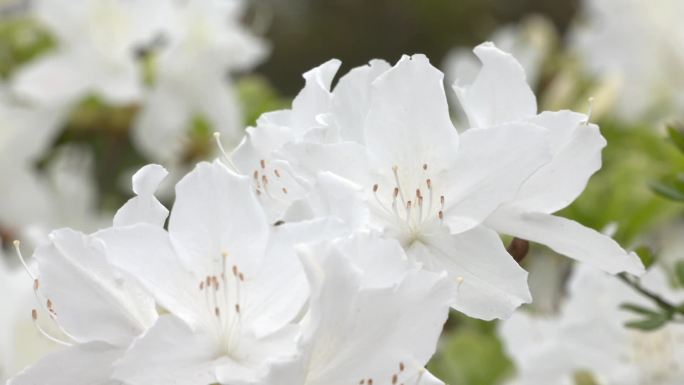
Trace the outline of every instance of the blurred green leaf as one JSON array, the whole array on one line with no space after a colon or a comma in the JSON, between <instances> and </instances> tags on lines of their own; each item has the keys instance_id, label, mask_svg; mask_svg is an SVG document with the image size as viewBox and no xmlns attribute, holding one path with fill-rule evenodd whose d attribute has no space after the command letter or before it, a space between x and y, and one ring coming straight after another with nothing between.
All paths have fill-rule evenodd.
<instances>
[{"instance_id":1,"label":"blurred green leaf","mask_svg":"<svg viewBox=\"0 0 684 385\"><path fill-rule=\"evenodd\" d=\"M461 319L449 322L456 324L453 329L449 330L444 334L437 354L428 365L430 371L449 384L488 385L498 384L511 372L512 366L503 352L502 346L495 333L495 323L469 319L462 315L458 315Z\"/></svg>"},{"instance_id":2,"label":"blurred green leaf","mask_svg":"<svg viewBox=\"0 0 684 385\"><path fill-rule=\"evenodd\" d=\"M644 266L647 270L656 260L655 256L650 248L646 246L640 246L635 249L636 254L638 255Z\"/></svg>"},{"instance_id":3,"label":"blurred green leaf","mask_svg":"<svg viewBox=\"0 0 684 385\"><path fill-rule=\"evenodd\" d=\"M672 126L667 126L667 131L669 136L673 142L681 152L684 152L684 128L680 125Z\"/></svg>"},{"instance_id":4,"label":"blurred green leaf","mask_svg":"<svg viewBox=\"0 0 684 385\"><path fill-rule=\"evenodd\" d=\"M680 260L675 263L675 274L679 285L680 285L684 286L684 260Z\"/></svg>"},{"instance_id":5,"label":"blurred green leaf","mask_svg":"<svg viewBox=\"0 0 684 385\"><path fill-rule=\"evenodd\" d=\"M669 318L668 316L664 314L659 313L649 317L642 320L634 321L630 321L624 324L627 328L638 329L644 331L650 331L657 330L668 322Z\"/></svg>"},{"instance_id":6,"label":"blurred green leaf","mask_svg":"<svg viewBox=\"0 0 684 385\"><path fill-rule=\"evenodd\" d=\"M236 84L237 93L243 109L244 121L246 125L254 125L257 119L262 113L290 107L290 100L280 96L266 78L256 75L250 75L239 79Z\"/></svg>"},{"instance_id":7,"label":"blurred green leaf","mask_svg":"<svg viewBox=\"0 0 684 385\"><path fill-rule=\"evenodd\" d=\"M640 305L629 303L624 303L620 305L621 309L625 310L642 315L645 315L650 317L655 316L659 316L660 314L659 312L651 309L649 309Z\"/></svg>"},{"instance_id":8,"label":"blurred green leaf","mask_svg":"<svg viewBox=\"0 0 684 385\"><path fill-rule=\"evenodd\" d=\"M663 197L675 201L684 202L684 189L677 183L670 182L664 181L656 181L648 184L654 192Z\"/></svg>"}]
</instances>

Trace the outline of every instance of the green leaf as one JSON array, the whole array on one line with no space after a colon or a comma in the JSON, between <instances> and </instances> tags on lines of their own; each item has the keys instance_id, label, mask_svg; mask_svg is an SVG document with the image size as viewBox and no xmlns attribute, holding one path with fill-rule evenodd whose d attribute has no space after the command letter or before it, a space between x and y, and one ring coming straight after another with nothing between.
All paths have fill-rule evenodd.
<instances>
[{"instance_id":1,"label":"green leaf","mask_svg":"<svg viewBox=\"0 0 684 385\"><path fill-rule=\"evenodd\" d=\"M661 314L657 311L650 309L647 308L640 305L629 303L624 303L620 305L621 309L639 314L644 315L651 317L656 316L660 316Z\"/></svg>"},{"instance_id":2,"label":"green leaf","mask_svg":"<svg viewBox=\"0 0 684 385\"><path fill-rule=\"evenodd\" d=\"M674 201L684 202L684 191L681 187L671 182L660 181L657 181L649 183L650 188L656 193L661 196Z\"/></svg>"},{"instance_id":3,"label":"green leaf","mask_svg":"<svg viewBox=\"0 0 684 385\"><path fill-rule=\"evenodd\" d=\"M640 246L635 249L636 254L638 255L642 262L645 268L648 269L655 261L655 256L650 248L646 246Z\"/></svg>"},{"instance_id":4,"label":"green leaf","mask_svg":"<svg viewBox=\"0 0 684 385\"><path fill-rule=\"evenodd\" d=\"M636 321L632 321L625 323L626 328L638 329L644 331L650 331L657 330L668 322L669 318L667 315L662 314L658 314L651 317L641 320Z\"/></svg>"},{"instance_id":5,"label":"green leaf","mask_svg":"<svg viewBox=\"0 0 684 385\"><path fill-rule=\"evenodd\" d=\"M675 274L679 284L683 286L684 286L684 260L680 260L675 263Z\"/></svg>"},{"instance_id":6,"label":"green leaf","mask_svg":"<svg viewBox=\"0 0 684 385\"><path fill-rule=\"evenodd\" d=\"M669 136L673 142L681 152L684 152L684 128L680 125L675 126L671 126L667 127L667 131Z\"/></svg>"}]
</instances>

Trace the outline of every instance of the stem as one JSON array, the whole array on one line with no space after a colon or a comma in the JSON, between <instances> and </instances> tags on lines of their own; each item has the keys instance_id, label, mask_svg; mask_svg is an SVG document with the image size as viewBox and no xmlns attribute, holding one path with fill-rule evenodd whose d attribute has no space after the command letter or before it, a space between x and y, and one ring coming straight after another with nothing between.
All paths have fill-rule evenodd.
<instances>
[{"instance_id":1,"label":"stem","mask_svg":"<svg viewBox=\"0 0 684 385\"><path fill-rule=\"evenodd\" d=\"M677 313L684 314L682 310L675 305L664 299L657 294L641 286L637 279L630 277L625 273L621 273L616 276L633 289L644 296L648 298L657 304L661 308L671 314Z\"/></svg>"}]
</instances>

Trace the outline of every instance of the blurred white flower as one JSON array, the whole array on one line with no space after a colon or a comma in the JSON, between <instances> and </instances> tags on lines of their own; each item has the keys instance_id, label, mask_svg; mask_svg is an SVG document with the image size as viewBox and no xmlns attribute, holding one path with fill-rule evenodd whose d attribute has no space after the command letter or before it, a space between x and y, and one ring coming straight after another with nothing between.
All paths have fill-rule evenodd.
<instances>
[{"instance_id":1,"label":"blurred white flower","mask_svg":"<svg viewBox=\"0 0 684 385\"><path fill-rule=\"evenodd\" d=\"M46 110L39 110L23 107L4 99L0 103L0 175L3 181L3 186L0 192L0 228L9 233L15 233L14 237L19 236L18 232L37 221L41 220L43 215L49 211L49 196L41 184L41 179L35 169L35 164L45 154L57 132L56 115Z\"/></svg>"},{"instance_id":2,"label":"blurred white flower","mask_svg":"<svg viewBox=\"0 0 684 385\"><path fill-rule=\"evenodd\" d=\"M482 68L472 84L466 86L457 82L454 87L468 118L471 127L484 128L506 124L525 122L546 128L549 134L553 159L537 171L524 183L514 199L498 208L485 222L487 226L500 232L543 244L566 256L592 265L611 273L625 271L635 274L643 273L642 263L635 253L625 251L611 238L571 220L551 215L572 203L583 191L591 175L601 168L601 151L606 143L597 126L588 122L589 116L568 110L537 113L536 99L526 80L524 70L514 57L489 44L483 44L475 49L475 53L482 62Z\"/></svg>"},{"instance_id":3,"label":"blurred white flower","mask_svg":"<svg viewBox=\"0 0 684 385\"><path fill-rule=\"evenodd\" d=\"M162 316L148 332L133 344L123 359L116 365L113 377L129 384L181 384L245 382L261 376L270 360L295 353L294 339L298 332L296 327L290 324L301 311L308 293L304 271L279 229L270 227L247 179L233 174L220 163L201 163L178 184L176 190L176 202L170 216L168 233L157 225L146 223L108 229L97 233L114 256L112 262L134 276L169 314ZM139 185L137 198L144 202L148 190ZM123 209L134 209L137 205L129 203Z\"/></svg>"},{"instance_id":4,"label":"blurred white flower","mask_svg":"<svg viewBox=\"0 0 684 385\"><path fill-rule=\"evenodd\" d=\"M677 0L662 0L656 5L639 0L583 0L581 17L571 31L570 40L579 60L583 63L587 71L606 86L615 88L615 112L620 119L644 121L655 118L667 118L669 114L681 114L684 108L684 76L681 70L684 65L684 27L680 20L684 12L684 2Z\"/></svg>"},{"instance_id":5,"label":"blurred white flower","mask_svg":"<svg viewBox=\"0 0 684 385\"><path fill-rule=\"evenodd\" d=\"M589 372L598 383L605 385L670 385L681 384L684 379L684 328L681 324L671 323L656 331L647 332L625 328L624 323L634 317L633 313L618 309L620 303L629 303L650 307L652 303L617 279L585 265L578 265L570 282L567 302L562 306L559 316L543 318L520 312L503 322L500 329L507 353L517 366L518 374L511 384L524 385L573 384L573 376L580 372ZM683 293L672 290L663 271L656 266L641 278L643 286L660 294L666 299L676 302L684 300Z\"/></svg>"},{"instance_id":6,"label":"blurred white flower","mask_svg":"<svg viewBox=\"0 0 684 385\"><path fill-rule=\"evenodd\" d=\"M292 110L266 114L259 121L259 127L248 129L248 137L234 155L235 166L251 176L264 203L276 202L279 210L286 209L295 198L313 189L303 200L306 204L292 206L283 219L288 221L334 215L346 219L347 225L369 226L400 242L411 258L433 271L448 271L451 279L459 283L453 297L453 307L470 315L488 319L505 316L522 303L530 300L526 281L527 273L517 265L503 247L497 233L478 225L501 204L512 199L523 181L550 159L544 129L529 123L514 123L489 130L470 130L460 136L451 123L441 75L422 54L403 58L393 68L381 61L355 69L341 79L332 93L328 90L339 62L329 62L305 74L308 83L294 101ZM295 170L293 178L289 166ZM320 175L321 171L334 173Z\"/></svg>"},{"instance_id":7,"label":"blurred white flower","mask_svg":"<svg viewBox=\"0 0 684 385\"><path fill-rule=\"evenodd\" d=\"M85 0L76 2L67 0L37 0L31 3L31 10L35 18L52 33L56 41L55 49L41 56L18 70L13 81L14 90L20 95L41 105L69 107L88 95L96 95L111 103L120 104L136 102L140 99L142 88L142 78L136 58L136 49L150 42L158 31L159 25L155 22L155 8L150 2L114 0Z\"/></svg>"},{"instance_id":8,"label":"blurred white flower","mask_svg":"<svg viewBox=\"0 0 684 385\"><path fill-rule=\"evenodd\" d=\"M384 261L395 260L386 267L390 272L394 266L403 269L396 255L383 256L366 254L387 247L387 242L376 238L367 238L349 247L332 246L328 243L302 248L300 253L307 269L311 289L310 310L303 322L303 336L298 340L299 354L292 359L274 364L268 376L260 382L264 384L285 383L292 385L323 385L337 383L360 384L403 384L420 385L443 384L423 368L433 354L443 325L446 320L451 299L450 283L446 276L418 270L405 271L395 285L380 287L367 287L378 283L375 276L355 268L353 260L363 258L370 260L377 256Z\"/></svg>"},{"instance_id":9,"label":"blurred white flower","mask_svg":"<svg viewBox=\"0 0 684 385\"><path fill-rule=\"evenodd\" d=\"M3 99L0 103L0 174L5 182L0 193L0 231L7 240L21 239L32 245L43 241L50 230L57 227L75 226L92 231L102 223L97 213L95 201L96 190L92 178L92 161L89 154L82 149L74 146L64 146L56 150L44 170L38 170L38 163L48 156L53 141L58 133L58 122L62 114L53 109L22 106L9 99Z\"/></svg>"},{"instance_id":10,"label":"blurred white flower","mask_svg":"<svg viewBox=\"0 0 684 385\"><path fill-rule=\"evenodd\" d=\"M265 42L250 33L240 22L243 1L192 0L183 2L175 2L166 15L166 24L157 49L153 49L153 60L154 84L145 94L142 110L136 120L133 135L135 142L144 153L152 159L167 163L179 160L188 146L190 125L195 118L201 118L210 125L213 130L221 133L223 138L236 143L242 135L242 115L232 87L231 75L236 71L249 69L262 59L267 52Z\"/></svg>"}]
</instances>

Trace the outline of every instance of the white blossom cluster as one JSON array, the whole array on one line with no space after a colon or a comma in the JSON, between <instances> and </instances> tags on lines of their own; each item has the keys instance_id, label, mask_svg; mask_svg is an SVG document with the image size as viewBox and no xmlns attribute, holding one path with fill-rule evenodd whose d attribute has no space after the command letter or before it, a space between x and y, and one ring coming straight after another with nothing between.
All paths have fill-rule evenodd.
<instances>
[{"instance_id":1,"label":"white blossom cluster","mask_svg":"<svg viewBox=\"0 0 684 385\"><path fill-rule=\"evenodd\" d=\"M570 111L539 112L521 65L510 55L485 42L474 50L482 65L471 84L457 83L454 90L470 126L460 134L452 124L442 75L423 55L403 56L394 66L378 59L348 72L333 84L340 62L333 59L304 74L306 84L289 109L263 114L235 150L210 163L200 163L177 184L174 207L169 211L153 195L168 172L160 165L148 165L133 176L134 197L116 213L112 226L89 234L70 229L55 230L33 254L35 266L27 266L39 306L33 313L34 320L48 319L53 325L39 330L65 348L48 355L10 380L9 385L55 384L206 385L213 384L410 385L442 383L424 368L434 351L450 308L481 319L508 318L521 304L531 302L526 273L507 252L500 235L508 235L544 244L563 255L613 274L623 272L639 275L645 271L639 258L605 235L554 214L569 204L581 193L591 175L599 169L605 140L587 115ZM131 90L116 86L118 97Z\"/></svg>"}]
</instances>

